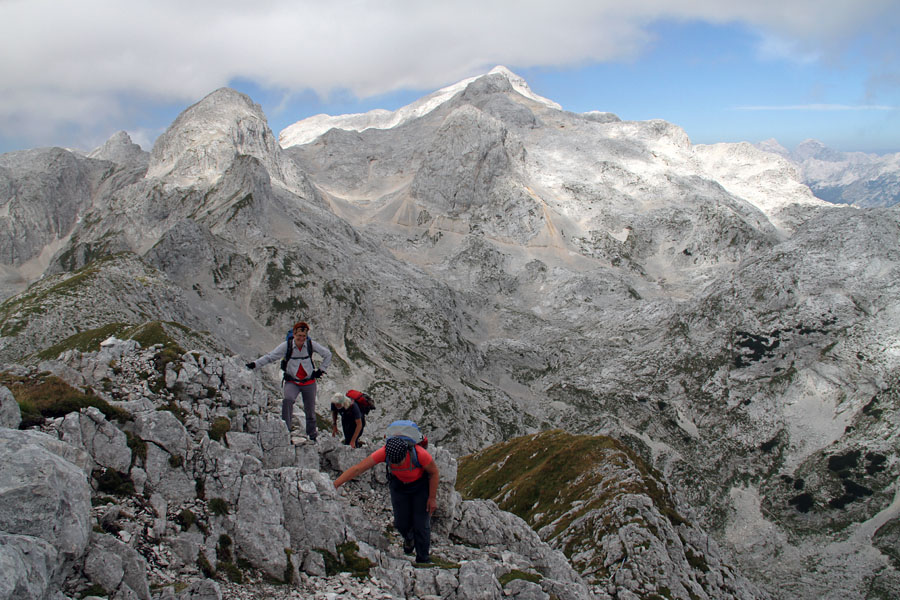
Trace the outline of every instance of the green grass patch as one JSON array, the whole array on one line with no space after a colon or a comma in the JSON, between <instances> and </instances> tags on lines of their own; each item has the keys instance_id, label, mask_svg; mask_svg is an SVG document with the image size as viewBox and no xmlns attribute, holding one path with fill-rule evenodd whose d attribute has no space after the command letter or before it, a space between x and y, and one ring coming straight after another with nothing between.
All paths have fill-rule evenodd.
<instances>
[{"instance_id":1,"label":"green grass patch","mask_svg":"<svg viewBox=\"0 0 900 600\"><path fill-rule=\"evenodd\" d=\"M553 530L547 538L552 539L563 532L576 520L590 511L600 509L620 496L630 494L649 496L660 512L676 525L686 522L677 512L670 497L657 483L658 475L636 454L616 439L600 436L572 435L560 430L551 430L495 445L459 459L457 490L466 498L492 499L503 509L521 517L536 530L553 522ZM642 476L609 480L609 473L628 468L636 469ZM569 556L577 549L573 545L562 549ZM584 541L591 535L586 531ZM611 465L613 469L600 468Z\"/></svg>"},{"instance_id":2,"label":"green grass patch","mask_svg":"<svg viewBox=\"0 0 900 600\"><path fill-rule=\"evenodd\" d=\"M128 474L118 472L113 469L98 469L91 474L97 483L97 488L98 492L106 494L112 494L118 496L135 496L135 490L133 482Z\"/></svg>"},{"instance_id":3,"label":"green grass patch","mask_svg":"<svg viewBox=\"0 0 900 600\"><path fill-rule=\"evenodd\" d=\"M218 441L222 440L227 432L231 430L231 423L229 419L225 417L217 417L211 425L208 434L210 439Z\"/></svg>"},{"instance_id":4,"label":"green grass patch","mask_svg":"<svg viewBox=\"0 0 900 600\"><path fill-rule=\"evenodd\" d=\"M133 416L125 410L112 406L92 392L81 391L71 386L56 376L48 373L43 373L24 377L15 375L4 371L0 376L0 385L6 386L12 393L19 405L22 419L20 427L22 429L41 424L46 418L58 418L90 406L97 408L107 419L122 422L133 420Z\"/></svg>"},{"instance_id":5,"label":"green grass patch","mask_svg":"<svg viewBox=\"0 0 900 600\"><path fill-rule=\"evenodd\" d=\"M96 351L100 349L100 343L110 337L114 336L121 339L132 326L126 323L112 323L98 328L85 331L75 334L56 344L37 353L36 357L41 360L54 360L61 354L69 350L77 350L83 352Z\"/></svg>"},{"instance_id":6,"label":"green grass patch","mask_svg":"<svg viewBox=\"0 0 900 600\"><path fill-rule=\"evenodd\" d=\"M368 577L371 567L374 566L372 562L358 554L359 548L356 542L347 542L336 547L337 555L333 554L326 550L322 549L316 549L324 558L326 570L326 575L331 576L344 572L349 572L352 576L362 579Z\"/></svg>"},{"instance_id":7,"label":"green grass patch","mask_svg":"<svg viewBox=\"0 0 900 600\"><path fill-rule=\"evenodd\" d=\"M540 583L542 576L538 573L532 573L523 571L516 569L514 569L509 572L501 576L499 580L501 587L504 587L513 580L520 579L534 583Z\"/></svg>"},{"instance_id":8,"label":"green grass patch","mask_svg":"<svg viewBox=\"0 0 900 600\"><path fill-rule=\"evenodd\" d=\"M211 498L208 503L208 508L211 513L215 515L221 516L228 515L230 508L229 503L225 500L221 498Z\"/></svg>"}]
</instances>

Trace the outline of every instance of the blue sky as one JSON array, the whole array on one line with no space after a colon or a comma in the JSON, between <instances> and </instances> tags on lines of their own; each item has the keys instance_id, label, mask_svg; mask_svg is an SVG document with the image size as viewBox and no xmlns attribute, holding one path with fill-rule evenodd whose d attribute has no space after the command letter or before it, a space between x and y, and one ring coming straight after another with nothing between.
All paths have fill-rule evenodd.
<instances>
[{"instance_id":1,"label":"blue sky","mask_svg":"<svg viewBox=\"0 0 900 600\"><path fill-rule=\"evenodd\" d=\"M694 143L777 140L789 148L811 137L841 151L900 152L900 44L894 31L900 28L900 0L758 0L753 3L705 0L632 0L627 4L603 0L458 0L450 5L409 0L334 0L329 4L307 0L260 0L254 4L231 0L168 0L120 2L116 0L0 0L0 52L16 59L0 61L0 152L54 145L90 150L121 129L147 149L183 109L221 86L235 87L263 106L273 132L317 113L339 114L399 108L439 88L502 64L526 79L533 91L575 112L607 110L626 120L664 119L684 128Z\"/></svg>"}]
</instances>

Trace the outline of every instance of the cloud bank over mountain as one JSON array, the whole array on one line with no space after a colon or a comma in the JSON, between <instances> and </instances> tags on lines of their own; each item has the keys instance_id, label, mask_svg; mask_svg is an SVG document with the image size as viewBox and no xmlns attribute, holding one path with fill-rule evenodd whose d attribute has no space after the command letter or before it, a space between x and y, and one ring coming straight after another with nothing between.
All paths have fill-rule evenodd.
<instances>
[{"instance_id":1,"label":"cloud bank over mountain","mask_svg":"<svg viewBox=\"0 0 900 600\"><path fill-rule=\"evenodd\" d=\"M717 25L738 24L757 36L757 53L767 59L818 60L839 51L845 42L861 32L874 33L868 43L875 46L880 25L887 28L894 3L886 0L857 3L846 0L830 2L827 10L812 1L735 3L637 1L632 3L572 1L485 4L468 0L449 4L388 1L371 8L348 2L333 3L270 1L252 6L204 0L187 4L171 1L125 5L107 0L94 0L76 5L41 0L30 2L4 2L0 7L0 48L5 56L16 56L0 65L0 128L9 137L32 141L27 146L56 144L66 130L91 138L85 146L96 145L116 130L146 128L150 113L194 101L209 91L240 80L283 95L285 101L301 93L324 99L345 94L364 99L403 90L431 90L485 71L496 64L533 68L558 69L593 63L634 61L658 40L654 25L663 22L702 22Z\"/></svg>"}]
</instances>

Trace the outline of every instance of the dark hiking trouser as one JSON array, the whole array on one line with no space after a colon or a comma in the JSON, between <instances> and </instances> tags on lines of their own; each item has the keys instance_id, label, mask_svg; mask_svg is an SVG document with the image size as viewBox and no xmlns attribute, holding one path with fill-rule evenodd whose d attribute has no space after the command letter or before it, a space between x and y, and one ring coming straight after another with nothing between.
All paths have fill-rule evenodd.
<instances>
[{"instance_id":1,"label":"dark hiking trouser","mask_svg":"<svg viewBox=\"0 0 900 600\"><path fill-rule=\"evenodd\" d=\"M405 540L414 540L417 562L427 562L430 558L430 516L427 510L427 502L429 494L428 475L423 475L420 479L407 485L390 475L390 489L395 527Z\"/></svg>"},{"instance_id":2,"label":"dark hiking trouser","mask_svg":"<svg viewBox=\"0 0 900 600\"><path fill-rule=\"evenodd\" d=\"M344 435L344 444L348 445L352 439L356 429L356 420L351 417L345 418L342 416L341 422ZM362 426L357 441L361 438L366 425L365 416L362 416L361 421Z\"/></svg>"},{"instance_id":3,"label":"dark hiking trouser","mask_svg":"<svg viewBox=\"0 0 900 600\"><path fill-rule=\"evenodd\" d=\"M317 385L315 381L310 384L301 386L294 383L285 381L284 384L284 397L282 407L282 418L286 423L289 431L291 430L293 407L298 395L302 395L302 399L305 416L305 428L306 434L312 441L317 438L317 427L315 411L316 393Z\"/></svg>"}]
</instances>

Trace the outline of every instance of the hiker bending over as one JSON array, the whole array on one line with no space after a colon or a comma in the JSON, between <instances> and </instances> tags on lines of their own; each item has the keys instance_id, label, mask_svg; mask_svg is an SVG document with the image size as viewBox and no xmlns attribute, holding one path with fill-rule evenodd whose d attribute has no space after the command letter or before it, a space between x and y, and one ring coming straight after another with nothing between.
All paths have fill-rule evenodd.
<instances>
[{"instance_id":1,"label":"hiker bending over","mask_svg":"<svg viewBox=\"0 0 900 600\"><path fill-rule=\"evenodd\" d=\"M356 448L360 446L360 437L365 426L365 416L355 400L336 391L331 404L331 409L333 425L332 430L332 436L338 436L337 419L340 414L342 428L344 436L344 444L350 445L351 448Z\"/></svg>"},{"instance_id":2,"label":"hiker bending over","mask_svg":"<svg viewBox=\"0 0 900 600\"><path fill-rule=\"evenodd\" d=\"M251 370L281 359L282 361L284 397L282 407L282 416L290 432L291 429L294 402L301 393L306 423L305 427L306 433L311 441L316 442L317 432L315 409L317 387L316 380L324 374L329 366L332 358L332 353L325 347L308 338L309 326L306 322L300 321L294 325L286 340L267 354L245 365ZM312 360L313 351L323 359L320 367L316 368Z\"/></svg>"},{"instance_id":3,"label":"hiker bending over","mask_svg":"<svg viewBox=\"0 0 900 600\"><path fill-rule=\"evenodd\" d=\"M426 449L399 437L388 437L385 445L342 473L333 483L336 489L348 481L360 475L379 463L386 462L395 527L402 536L404 553L411 555L415 550L416 563L430 563L430 519L436 507L436 498L439 480L439 472L433 458Z\"/></svg>"}]
</instances>

